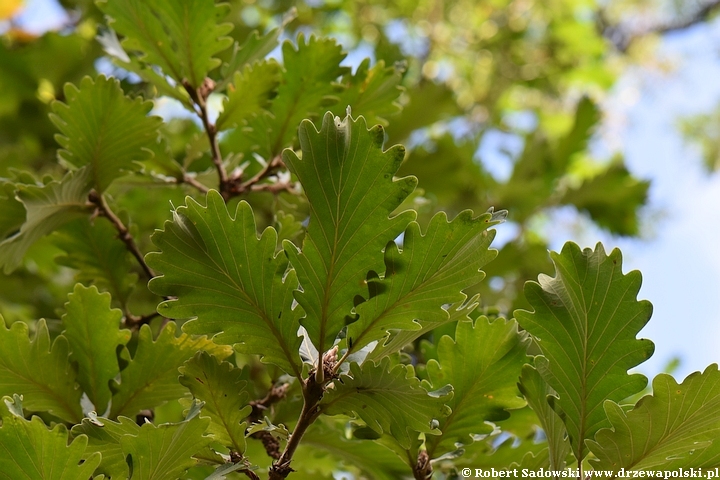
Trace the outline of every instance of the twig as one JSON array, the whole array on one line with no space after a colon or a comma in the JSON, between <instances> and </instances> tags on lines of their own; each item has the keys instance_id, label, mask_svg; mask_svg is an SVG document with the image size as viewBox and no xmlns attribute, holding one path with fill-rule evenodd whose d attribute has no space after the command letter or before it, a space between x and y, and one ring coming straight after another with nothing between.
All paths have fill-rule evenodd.
<instances>
[{"instance_id":1,"label":"twig","mask_svg":"<svg viewBox=\"0 0 720 480\"><path fill-rule=\"evenodd\" d=\"M128 229L114 212L109 207L103 195L98 193L93 189L88 196L88 200L97 207L98 214L106 217L114 226L118 233L118 237L123 241L130 252L136 259L144 272L149 279L155 277L155 274L146 263L142 254L136 244Z\"/></svg>"},{"instance_id":2,"label":"twig","mask_svg":"<svg viewBox=\"0 0 720 480\"><path fill-rule=\"evenodd\" d=\"M210 189L206 186L198 181L195 177L184 172L181 182L190 185L198 190L203 193L207 193Z\"/></svg>"},{"instance_id":3,"label":"twig","mask_svg":"<svg viewBox=\"0 0 720 480\"><path fill-rule=\"evenodd\" d=\"M417 462L412 466L413 471L413 475L416 480L427 480L432 477L433 471L429 456L426 450L422 450L418 453Z\"/></svg>"},{"instance_id":4,"label":"twig","mask_svg":"<svg viewBox=\"0 0 720 480\"><path fill-rule=\"evenodd\" d=\"M187 81L183 81L183 86L188 93L193 102L197 107L196 114L200 117L210 145L212 161L217 171L219 179L219 190L226 202L230 197L228 193L228 189L229 185L227 172L224 166L217 136L217 130L215 126L209 119L207 104L207 98L215 87L215 82L209 78L205 78L202 85L196 89Z\"/></svg>"},{"instance_id":5,"label":"twig","mask_svg":"<svg viewBox=\"0 0 720 480\"><path fill-rule=\"evenodd\" d=\"M307 379L303 381L302 387L303 397L303 407L297 423L281 456L271 467L269 473L269 480L284 480L293 470L290 465L293 456L307 428L317 419L321 412L319 404L322 398L328 383L336 378L333 372L337 362L337 345L326 353L322 356L322 363L320 367L324 373L321 377L325 380L321 383L317 382L315 373L311 371Z\"/></svg>"}]
</instances>

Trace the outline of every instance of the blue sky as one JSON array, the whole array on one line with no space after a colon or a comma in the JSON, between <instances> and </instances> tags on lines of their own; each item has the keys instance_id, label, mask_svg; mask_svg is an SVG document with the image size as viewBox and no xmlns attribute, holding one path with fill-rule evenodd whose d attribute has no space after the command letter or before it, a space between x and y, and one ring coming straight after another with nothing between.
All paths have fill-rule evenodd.
<instances>
[{"instance_id":1,"label":"blue sky","mask_svg":"<svg viewBox=\"0 0 720 480\"><path fill-rule=\"evenodd\" d=\"M637 176L652 180L649 208L644 213L646 226L644 238L640 240L614 238L588 225L580 229L561 211L546 225L552 249L559 250L565 241L572 240L585 247L602 240L607 250L617 246L623 251L625 271L637 269L644 273L640 297L651 301L655 307L653 317L640 336L652 339L656 345L655 356L638 369L649 375L657 374L672 357L679 357L682 363L676 373L679 378L720 360L720 317L716 307L720 291L720 175L707 175L702 169L700 151L683 141L677 128L677 119L681 116L707 112L720 102L720 74L720 22L715 21L665 36L661 43L658 54L674 66L668 71L653 66L633 67L622 76L604 105L608 121L600 133L595 148L601 157L616 149L624 152L629 169ZM66 19L54 0L28 0L25 12L18 20L27 29L37 33L60 26Z\"/></svg>"}]
</instances>

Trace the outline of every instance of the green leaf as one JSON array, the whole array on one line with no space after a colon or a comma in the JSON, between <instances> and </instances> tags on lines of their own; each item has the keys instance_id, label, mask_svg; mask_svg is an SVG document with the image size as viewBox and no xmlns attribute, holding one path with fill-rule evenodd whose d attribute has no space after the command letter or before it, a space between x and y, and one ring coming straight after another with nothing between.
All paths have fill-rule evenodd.
<instances>
[{"instance_id":1,"label":"green leaf","mask_svg":"<svg viewBox=\"0 0 720 480\"><path fill-rule=\"evenodd\" d=\"M23 395L26 409L32 412L48 412L65 421L76 423L82 418L80 403L82 392L75 387L75 374L68 359L69 352L68 341L64 336L58 336L52 344L44 318L38 321L34 338L30 340L28 336L28 325L22 322L16 322L8 330L0 317L0 396Z\"/></svg>"},{"instance_id":2,"label":"green leaf","mask_svg":"<svg viewBox=\"0 0 720 480\"><path fill-rule=\"evenodd\" d=\"M53 243L67 254L56 258L57 263L77 270L75 280L88 285L94 284L99 290L110 292L113 300L123 307L127 304L128 298L137 282L137 275L131 272L132 268L127 247L118 237L117 231L107 219L102 217L94 219L92 223L82 219L72 222L64 227L52 237Z\"/></svg>"},{"instance_id":3,"label":"green leaf","mask_svg":"<svg viewBox=\"0 0 720 480\"><path fill-rule=\"evenodd\" d=\"M220 362L206 352L200 351L181 368L180 383L189 389L195 398L204 402L204 408L202 414L210 417L211 421L208 433L212 434L215 440L239 454L243 454L245 450L245 433L246 423L242 421L250 415L252 408L248 405L249 395L246 390L247 382L241 379L243 370L234 367L228 362Z\"/></svg>"},{"instance_id":4,"label":"green leaf","mask_svg":"<svg viewBox=\"0 0 720 480\"><path fill-rule=\"evenodd\" d=\"M0 197L0 204L2 204L0 211L0 241L4 240L8 237L18 232L25 221L25 208L21 202L15 197L16 187L13 183L9 182L2 183L2 179L0 179L0 191L4 192Z\"/></svg>"},{"instance_id":5,"label":"green leaf","mask_svg":"<svg viewBox=\"0 0 720 480\"><path fill-rule=\"evenodd\" d=\"M153 341L152 332L149 326L143 324L138 335L138 345L134 356L127 367L121 371L119 385L115 386L111 404L110 417L114 418L121 415L133 417L141 410L153 408L171 400L175 400L185 395L187 391L178 381L178 368L199 350L203 349L226 358L231 352L230 348L217 346L205 337L194 338L186 334L176 335L176 325L170 321L159 334L157 340Z\"/></svg>"},{"instance_id":6,"label":"green leaf","mask_svg":"<svg viewBox=\"0 0 720 480\"><path fill-rule=\"evenodd\" d=\"M462 289L474 286L484 278L485 274L480 268L494 258L497 252L488 248L496 232L487 230L490 226L500 223L504 217L504 211L499 214L487 213L474 219L471 211L465 210L449 223L445 212L440 212L433 217L424 236L417 223L412 222L404 232L402 253L394 241L390 241L385 248L385 270L382 280L373 272L368 277L369 299L355 308L360 319L349 325L347 337L353 341L349 351L356 351L371 342L385 337L390 329L407 330L416 330L422 327L418 320L435 323L445 323L450 315L443 305L462 302L467 298Z\"/></svg>"},{"instance_id":7,"label":"green leaf","mask_svg":"<svg viewBox=\"0 0 720 480\"><path fill-rule=\"evenodd\" d=\"M72 480L91 478L102 457L98 453L83 458L88 439L84 436L79 436L69 443L67 428L61 424L56 425L53 429L49 429L40 418L35 416L29 421L23 417L20 397L15 395L12 401L7 397L3 397L4 406L0 406L2 421L0 429L0 479L15 480L19 479ZM7 414L2 413L6 408Z\"/></svg>"},{"instance_id":8,"label":"green leaf","mask_svg":"<svg viewBox=\"0 0 720 480\"><path fill-rule=\"evenodd\" d=\"M161 118L147 115L154 105L150 102L144 102L141 98L131 99L125 96L118 80L99 75L95 81L89 77L82 78L79 89L71 84L66 84L64 91L66 103L57 101L52 104L53 112L50 117L61 133L54 138L64 148L57 153L60 160L75 167L89 165L93 186L98 192L102 192L118 177L125 172L138 170L136 162L152 157L151 147L157 141L158 129L162 122Z\"/></svg>"},{"instance_id":9,"label":"green leaf","mask_svg":"<svg viewBox=\"0 0 720 480\"><path fill-rule=\"evenodd\" d=\"M447 309L448 317L437 322L432 322L422 319L417 319L416 322L420 324L420 328L416 330L403 330L393 331L385 342L380 342L367 357L376 362L399 351L403 348L422 336L443 325L455 322L471 321L469 314L473 312L478 307L480 296L477 294L465 301L450 305Z\"/></svg>"},{"instance_id":10,"label":"green leaf","mask_svg":"<svg viewBox=\"0 0 720 480\"><path fill-rule=\"evenodd\" d=\"M179 83L186 79L194 89L201 85L209 72L220 65L220 61L212 56L230 47L232 39L224 36L232 30L232 25L227 23L217 23L228 13L225 5L216 5L214 0L188 0L184 1L158 0L147 1L139 0L108 0L98 2L98 6L108 17L108 24L127 38L121 44L127 50L140 52L142 61L158 66Z\"/></svg>"},{"instance_id":11,"label":"green leaf","mask_svg":"<svg viewBox=\"0 0 720 480\"><path fill-rule=\"evenodd\" d=\"M116 352L118 346L126 344L130 338L130 330L119 330L122 314L120 310L110 308L111 297L108 293L100 294L95 286L88 288L76 283L73 293L68 296L69 301L65 304L66 314L61 318L66 331L62 333L67 339L71 349L70 360L78 363L78 376L77 381L97 410L104 413L112 395L108 383L118 375L119 367Z\"/></svg>"},{"instance_id":12,"label":"green leaf","mask_svg":"<svg viewBox=\"0 0 720 480\"><path fill-rule=\"evenodd\" d=\"M614 233L624 235L637 235L639 230L638 208L646 203L650 182L635 179L623 163L612 163L605 171L585 181L578 187L565 192L560 202L574 205L577 209L588 213L594 222Z\"/></svg>"},{"instance_id":13,"label":"green leaf","mask_svg":"<svg viewBox=\"0 0 720 480\"><path fill-rule=\"evenodd\" d=\"M668 374L659 374L653 381L653 393L640 399L633 409L627 412L613 401L605 402L605 408L613 429L601 429L588 445L597 458L593 468L617 471L621 468L636 470L693 468L705 468L716 467L720 458L720 380L717 364L712 364L703 372L693 372L680 385Z\"/></svg>"},{"instance_id":14,"label":"green leaf","mask_svg":"<svg viewBox=\"0 0 720 480\"><path fill-rule=\"evenodd\" d=\"M212 437L203 435L211 420L207 418L195 416L179 423L155 425L146 422L140 429L136 436L124 435L119 439L123 452L130 455L132 467L131 478L141 480L162 480L178 478L189 468L197 464L196 460L191 457L212 442Z\"/></svg>"},{"instance_id":15,"label":"green leaf","mask_svg":"<svg viewBox=\"0 0 720 480\"><path fill-rule=\"evenodd\" d=\"M566 468L566 460L570 452L570 444L567 437L567 432L562 420L551 407L548 401L548 396L556 396L557 394L542 378L535 368L530 365L523 366L519 387L528 403L537 416L548 443L547 468L554 470L560 470Z\"/></svg>"},{"instance_id":16,"label":"green leaf","mask_svg":"<svg viewBox=\"0 0 720 480\"><path fill-rule=\"evenodd\" d=\"M266 107L270 104L270 100L276 93L281 77L281 67L276 61L271 59L247 66L241 71L235 73L232 85L228 87L228 97L224 104L223 110L216 122L216 127L218 131L229 128L238 127L243 127L255 116L267 113Z\"/></svg>"},{"instance_id":17,"label":"green leaf","mask_svg":"<svg viewBox=\"0 0 720 480\"><path fill-rule=\"evenodd\" d=\"M341 462L345 465L354 467L365 473L368 478L380 480L395 480L405 477L410 473L410 469L393 451L374 441L369 440L347 439L343 433L342 425L329 425L317 421L308 430L304 436L292 465L296 465L296 459L302 458L301 462L309 461L313 464L318 462L318 456L330 456L334 462Z\"/></svg>"},{"instance_id":18,"label":"green leaf","mask_svg":"<svg viewBox=\"0 0 720 480\"><path fill-rule=\"evenodd\" d=\"M357 115L363 115L371 124L378 123L387 125L387 118L402 110L398 100L403 90L400 84L404 70L404 65L397 65L386 67L384 61L380 60L374 66L370 68L370 59L366 58L359 65L354 75L348 74L343 82L346 88L339 96L335 113L341 115L346 107L350 106Z\"/></svg>"},{"instance_id":19,"label":"green leaf","mask_svg":"<svg viewBox=\"0 0 720 480\"><path fill-rule=\"evenodd\" d=\"M430 436L426 438L426 449L431 458L436 458L493 432L495 428L488 423L509 418L507 410L519 408L526 404L516 386L522 367L526 360L527 335L519 333L515 322L498 319L492 322L482 315L474 322L458 322L454 340L448 336L443 336L438 343L438 361L430 360L427 364L428 377L435 388L450 383L453 387L453 397L446 402L453 412L438 422L442 436Z\"/></svg>"},{"instance_id":20,"label":"green leaf","mask_svg":"<svg viewBox=\"0 0 720 480\"><path fill-rule=\"evenodd\" d=\"M368 131L364 118L354 119L348 115L343 121L327 112L319 133L311 122L304 120L299 129L302 159L289 149L284 152L283 159L302 184L311 206L310 220L301 253L290 243L285 241L285 250L298 274L303 291L296 294L297 300L307 314L302 322L319 352L324 352L342 329L353 306L353 298L363 293L367 271L382 269L382 251L387 242L397 237L412 219L415 213L407 211L392 217L392 213L416 186L414 177L393 178L404 156L404 149L400 145L382 152L383 128L377 125Z\"/></svg>"},{"instance_id":21,"label":"green leaf","mask_svg":"<svg viewBox=\"0 0 720 480\"><path fill-rule=\"evenodd\" d=\"M17 185L17 199L24 205L26 218L19 231L13 235L0 242L0 264L6 274L11 272L20 265L26 251L34 242L65 224L84 215L88 215L91 210L87 203L87 195L90 189L89 178L89 171L85 168L66 174L61 181L52 181L43 186L29 185Z\"/></svg>"},{"instance_id":22,"label":"green leaf","mask_svg":"<svg viewBox=\"0 0 720 480\"><path fill-rule=\"evenodd\" d=\"M297 48L289 41L284 42L282 48L285 73L277 94L270 108L271 116L256 116L250 123L250 132L243 132L252 145L257 145L259 154L269 160L280 154L285 147L290 146L297 133L296 126L304 119L318 117L326 105L337 103L335 95L340 87L336 83L338 79L347 72L348 68L340 66L346 55L342 52L342 48L332 39L319 39L313 36L307 40L301 33L297 41Z\"/></svg>"},{"instance_id":23,"label":"green leaf","mask_svg":"<svg viewBox=\"0 0 720 480\"><path fill-rule=\"evenodd\" d=\"M617 248L608 257L600 243L595 250L587 249L582 251L575 243L567 242L560 254L550 253L556 268L556 277L541 275L538 283L528 282L525 287L525 295L535 312L516 310L515 316L519 324L535 337L544 356L536 357L536 366L545 381L558 393L558 397L550 397L551 405L565 423L576 458L583 459L587 453L585 439L591 439L599 429L609 424L602 406L605 400L619 401L643 389L647 383L646 376L626 372L651 356L654 346L650 340L639 340L634 338L650 318L652 307L648 301L636 301L642 278L638 271L622 274L622 256Z\"/></svg>"},{"instance_id":24,"label":"green leaf","mask_svg":"<svg viewBox=\"0 0 720 480\"><path fill-rule=\"evenodd\" d=\"M263 355L266 362L273 363L299 378L302 369L299 354L300 339L297 335L299 310L290 308L293 302L292 291L298 286L294 271L287 271L287 258L281 253L276 255L277 232L269 226L258 239L252 208L244 201L238 204L235 214L231 216L223 199L215 190L207 194L207 207L202 206L188 196L186 206L179 207L174 213L174 222L166 222L164 230L155 232L152 242L163 251L147 254L147 264L163 274L151 280L149 287L155 294L178 297L160 304L157 311L169 318L197 318L182 326L186 333L214 335L215 343L235 345L241 352Z\"/></svg>"},{"instance_id":25,"label":"green leaf","mask_svg":"<svg viewBox=\"0 0 720 480\"><path fill-rule=\"evenodd\" d=\"M137 436L141 428L132 419L125 417L118 417L118 423L105 418L84 418L81 424L73 426L72 433L75 437L84 436L89 440L84 458L100 453L102 458L95 474L103 474L112 479L126 479L131 477L126 457L120 445L120 438L125 435Z\"/></svg>"},{"instance_id":26,"label":"green leaf","mask_svg":"<svg viewBox=\"0 0 720 480\"><path fill-rule=\"evenodd\" d=\"M350 363L350 373L342 375L334 383L334 388L328 389L320 404L321 412L330 415L354 415L364 421L370 428L379 433L388 432L405 448L409 448L413 439L417 437L417 432L426 433L438 433L431 425L433 421L451 413L446 405L452 395L451 389L447 386L433 392L426 391L415 376L412 368L399 364L391 368L389 359L385 359L377 365L372 362L366 362L361 366L356 363Z\"/></svg>"}]
</instances>

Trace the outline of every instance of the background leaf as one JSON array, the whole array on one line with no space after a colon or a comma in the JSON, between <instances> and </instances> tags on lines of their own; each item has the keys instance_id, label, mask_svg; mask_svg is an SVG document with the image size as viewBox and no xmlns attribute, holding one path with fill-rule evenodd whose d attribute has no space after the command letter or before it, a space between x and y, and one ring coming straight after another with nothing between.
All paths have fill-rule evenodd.
<instances>
[{"instance_id":1,"label":"background leaf","mask_svg":"<svg viewBox=\"0 0 720 480\"><path fill-rule=\"evenodd\" d=\"M641 281L640 272L634 271L623 275L621 252L616 248L608 257L600 243L595 250L587 249L582 251L575 243L567 242L560 254L550 253L556 268L556 277L540 276L539 283L526 282L525 295L529 303L535 308L534 312L519 310L514 313L518 323L535 337L544 357L536 357L536 367L548 384L558 393L558 397L550 397L551 404L565 423L576 458L583 459L587 453L584 440L591 439L599 429L609 425L602 405L605 400L619 401L642 390L647 384L647 378L639 374L628 375L627 371L650 357L655 346L648 340L639 340L634 337L650 318L652 307L648 301L636 301Z\"/></svg>"},{"instance_id":2,"label":"background leaf","mask_svg":"<svg viewBox=\"0 0 720 480\"><path fill-rule=\"evenodd\" d=\"M91 173L86 169L81 169L74 172L69 172L59 181L52 181L43 186L31 185L17 185L17 198L23 205L25 209L25 221L18 232L0 242L0 263L5 273L10 273L19 266L28 248L39 239L65 224L91 212L87 202L87 196L90 189L89 177Z\"/></svg>"},{"instance_id":3,"label":"background leaf","mask_svg":"<svg viewBox=\"0 0 720 480\"><path fill-rule=\"evenodd\" d=\"M116 79L99 76L94 81L89 76L82 79L79 89L70 83L66 85L64 91L66 103L56 102L52 103L53 113L50 118L62 133L55 138L63 148L58 153L58 157L68 164L78 168L89 164L91 183L98 192L103 192L121 173L138 170L136 162L152 157L151 149L158 137L158 129L162 121L159 117L147 116L153 106L151 102L144 102L141 98L131 99L125 95L119 83Z\"/></svg>"},{"instance_id":4,"label":"background leaf","mask_svg":"<svg viewBox=\"0 0 720 480\"><path fill-rule=\"evenodd\" d=\"M77 380L97 411L104 412L111 397L109 382L117 376L120 371L116 352L119 345L125 345L130 338L130 330L119 330L122 314L120 310L110 308L110 294L100 294L95 286L87 288L77 283L68 298L68 302L65 306L66 312L61 319L65 329L63 333L69 343L71 352L70 359L78 364Z\"/></svg>"},{"instance_id":5,"label":"background leaf","mask_svg":"<svg viewBox=\"0 0 720 480\"><path fill-rule=\"evenodd\" d=\"M50 338L45 320L41 319L37 323L33 340L28 337L28 326L22 322L15 322L9 329L5 327L4 321L0 321L0 396L22 395L26 409L32 412L47 412L67 422L78 422L82 417L80 402L82 392L75 386L76 377L68 359L69 351L67 338L61 336L57 337L51 346Z\"/></svg>"},{"instance_id":6,"label":"background leaf","mask_svg":"<svg viewBox=\"0 0 720 480\"><path fill-rule=\"evenodd\" d=\"M364 293L362 288L368 271L382 268L382 249L404 229L414 214L406 211L390 218L392 213L415 187L415 178L394 179L393 176L403 158L404 149L398 146L382 152L383 130L379 125L368 130L364 118L354 119L348 115L343 121L329 113L324 116L321 131L317 131L311 122L305 121L300 125L299 133L303 159L287 149L283 157L290 170L299 177L311 206L310 221L301 252L287 242L285 250L298 274L302 290L295 297L307 314L301 322L319 351L324 352L344 325L352 307L353 298Z\"/></svg>"},{"instance_id":7,"label":"background leaf","mask_svg":"<svg viewBox=\"0 0 720 480\"><path fill-rule=\"evenodd\" d=\"M94 285L101 291L106 291L110 293L113 301L121 307L126 307L130 295L137 282L137 275L133 273L128 250L126 246L117 236L117 231L111 223L103 217L97 217L92 223L84 219L78 219L66 225L51 237L54 244L65 252L64 256L56 257L55 261L59 264L76 270L75 280L86 285Z\"/></svg>"},{"instance_id":8,"label":"background leaf","mask_svg":"<svg viewBox=\"0 0 720 480\"><path fill-rule=\"evenodd\" d=\"M293 271L287 272L287 258L281 254L276 255L277 234L273 228L267 228L258 239L252 208L245 202L238 203L234 217L230 215L223 199L215 190L207 194L207 206L203 207L188 196L186 206L179 207L174 213L175 221L165 223L165 229L154 234L153 241L163 252L147 254L147 263L163 275L151 280L149 288L158 295L178 297L158 305L158 312L169 318L197 318L182 326L186 333L214 335L214 342L236 346L242 352L264 355L265 361L270 362L299 377L301 372L299 352L300 339L297 335L299 310L292 310L292 292L298 285Z\"/></svg>"},{"instance_id":9,"label":"background leaf","mask_svg":"<svg viewBox=\"0 0 720 480\"><path fill-rule=\"evenodd\" d=\"M15 395L12 402L7 396L2 399L5 405L0 405L0 415L2 422L0 429L0 479L16 480L21 478L51 480L74 480L91 478L102 457L98 453L83 457L88 437L80 436L69 442L67 428L60 423L50 430L40 418L35 416L29 421L23 418L20 396Z\"/></svg>"},{"instance_id":10,"label":"background leaf","mask_svg":"<svg viewBox=\"0 0 720 480\"><path fill-rule=\"evenodd\" d=\"M391 368L388 358L376 365L372 362L366 362L361 366L356 363L350 363L350 374L342 375L334 383L334 387L327 391L320 404L321 412L330 415L355 415L362 420L372 429L378 433L390 433L406 450L417 435L411 432L436 433L431 424L433 419L438 419L450 413L446 404L452 395L449 387L430 392L420 386L420 382L414 375L413 369L400 364Z\"/></svg>"},{"instance_id":11,"label":"background leaf","mask_svg":"<svg viewBox=\"0 0 720 480\"><path fill-rule=\"evenodd\" d=\"M270 103L270 99L275 96L281 77L281 67L276 61L271 59L246 66L243 70L235 73L232 85L228 87L228 97L224 103L223 110L220 114L215 124L218 131L234 127L244 127L250 119L262 114L269 114L266 108Z\"/></svg>"}]
</instances>

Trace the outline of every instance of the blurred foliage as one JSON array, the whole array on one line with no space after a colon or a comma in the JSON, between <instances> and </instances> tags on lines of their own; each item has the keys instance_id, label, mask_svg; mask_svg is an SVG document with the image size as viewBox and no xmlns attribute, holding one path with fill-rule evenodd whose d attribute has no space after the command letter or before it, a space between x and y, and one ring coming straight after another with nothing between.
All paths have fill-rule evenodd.
<instances>
[{"instance_id":1,"label":"blurred foliage","mask_svg":"<svg viewBox=\"0 0 720 480\"><path fill-rule=\"evenodd\" d=\"M455 214L471 205L478 212L492 206L508 210L518 233L510 237L500 258L514 258L505 268L499 261L488 266L488 275L499 279L480 291L484 307L506 313L524 304L518 294L524 281L549 268L545 238L535 230L536 218L567 204L613 234L636 235L640 232L638 209L645 203L648 183L634 178L623 165L622 158L593 159L588 145L602 116L597 104L621 72L623 63L596 23L604 11L591 0L559 0L549 3L529 0L393 2L370 0L294 2L281 1L231 2L226 18L234 27L229 35L258 58L238 56L235 48L216 53L229 66L209 72L223 91L227 69L238 68L264 56L297 55L303 69L312 60L275 47L277 37L295 39L300 32L334 36L350 55L347 62L357 66L364 55L372 59L351 75L339 70L318 75L338 78L336 91L313 90L338 115L350 104L354 115L367 115L370 122L388 123L388 144L403 143L409 147L401 173L416 175L424 195L413 200L422 207L423 223L440 208ZM18 27L4 33L0 51L0 175L12 179L16 168L29 169L58 178L53 124L47 119L52 100L64 100L63 86L97 70L118 77L127 93L155 99L156 112L177 117L162 126L164 140L155 149L155 158L143 164L144 171L157 179L178 178L183 170L212 185L211 157L201 128L162 94L187 102L187 95L180 87L157 82L152 70L122 60L123 50L92 1L64 0L61 5L70 13L68 23L60 32L49 32L36 38L16 34ZM109 192L137 231L140 250L147 251L149 232L166 213L169 200L178 203L183 193L137 174L111 185ZM293 138L294 129L264 149L252 150L257 135L236 128L220 138L222 150L238 152L228 163L251 176L263 167L252 158L259 153L267 161ZM274 220L269 206L283 204L281 210L302 220L307 209L297 197L250 192L246 196L268 225ZM52 246L32 248L25 262L25 275L71 280L65 270L36 261L58 255ZM12 289L13 279L1 278L0 314L23 308L39 316L39 305L28 304ZM312 112L299 110L293 113L276 101L271 109L274 121L293 125ZM143 299L143 289L136 289L131 304ZM256 134L265 117L251 120ZM363 88L370 86L376 97L363 97ZM2 196L12 205L14 195L9 191ZM394 91L398 80L403 89L399 98ZM54 303L62 304L63 294Z\"/></svg>"}]
</instances>

